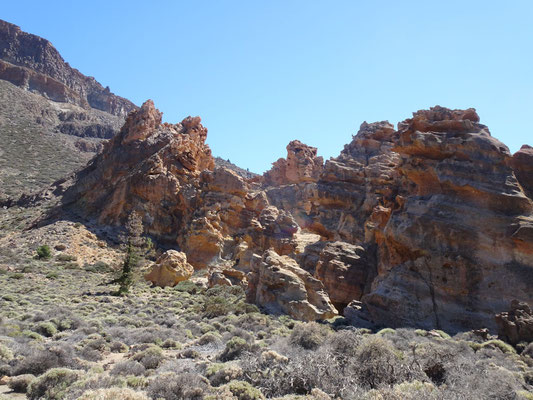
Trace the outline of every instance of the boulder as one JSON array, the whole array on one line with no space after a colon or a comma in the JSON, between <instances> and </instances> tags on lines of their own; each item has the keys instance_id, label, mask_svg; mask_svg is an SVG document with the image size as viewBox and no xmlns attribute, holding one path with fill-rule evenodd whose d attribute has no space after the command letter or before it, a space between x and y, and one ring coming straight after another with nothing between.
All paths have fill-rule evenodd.
<instances>
[{"instance_id":1,"label":"boulder","mask_svg":"<svg viewBox=\"0 0 533 400\"><path fill-rule=\"evenodd\" d=\"M521 342L528 343L533 342L533 312L527 303L516 301L518 300L512 300L510 311L500 313L495 316L495 320L498 328L498 334L499 338L513 345L516 345Z\"/></svg>"},{"instance_id":2,"label":"boulder","mask_svg":"<svg viewBox=\"0 0 533 400\"><path fill-rule=\"evenodd\" d=\"M194 269L187 261L185 253L174 250L168 250L159 257L151 268L150 272L143 277L148 281L157 286L164 287L170 286L172 287L183 281L187 280L192 276Z\"/></svg>"},{"instance_id":3,"label":"boulder","mask_svg":"<svg viewBox=\"0 0 533 400\"><path fill-rule=\"evenodd\" d=\"M252 271L249 276L249 282L247 292L248 301L252 302L262 307L268 312L277 314L284 313L296 319L310 321L333 318L338 313L331 302L323 284L306 271L299 267L296 261L287 256L281 256L272 250L267 250L262 257L256 256L252 263Z\"/></svg>"}]
</instances>

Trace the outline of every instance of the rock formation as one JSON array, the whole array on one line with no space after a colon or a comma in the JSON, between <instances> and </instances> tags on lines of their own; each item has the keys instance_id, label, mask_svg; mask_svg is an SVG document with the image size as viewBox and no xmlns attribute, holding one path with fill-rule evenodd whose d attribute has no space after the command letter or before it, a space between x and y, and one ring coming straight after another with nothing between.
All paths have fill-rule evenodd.
<instances>
[{"instance_id":1,"label":"rock formation","mask_svg":"<svg viewBox=\"0 0 533 400\"><path fill-rule=\"evenodd\" d=\"M513 155L511 165L515 173L517 179L530 199L533 198L533 147L527 145L523 145L521 149Z\"/></svg>"},{"instance_id":2,"label":"rock formation","mask_svg":"<svg viewBox=\"0 0 533 400\"><path fill-rule=\"evenodd\" d=\"M331 303L322 283L300 267L294 260L287 256L280 256L272 250L267 250L262 257L255 256L252 265L247 296L249 301L262 305L270 313L285 313L295 318L310 321L331 318L338 313Z\"/></svg>"},{"instance_id":3,"label":"rock formation","mask_svg":"<svg viewBox=\"0 0 533 400\"><path fill-rule=\"evenodd\" d=\"M416 324L420 326L435 327L452 330L462 326L482 326L495 327L489 315L499 310L503 310L513 296L531 302L532 275L527 272L533 265L531 234L533 227L532 202L524 193L509 166L510 154L506 146L492 137L473 109L462 111L435 107L428 111L418 111L413 117L399 124L398 137L394 149L403 159L397 170L401 175L399 195L386 225L375 233L378 250L378 276L372 284L372 292L363 298L374 320L399 326Z\"/></svg>"},{"instance_id":4,"label":"rock formation","mask_svg":"<svg viewBox=\"0 0 533 400\"><path fill-rule=\"evenodd\" d=\"M488 129L480 123L475 110L451 110L440 107L414 113L414 117L400 123L398 131L386 122L362 124L359 132L337 158L327 161L317 182L300 181L269 186L271 181L265 180L265 190L271 203L282 209L290 211L302 228L320 234L323 240L338 240L364 247L369 261L359 278L351 280L352 288L335 289L341 285L327 287L330 297L351 293L376 323L391 326L407 326L438 327L452 331L466 327L495 326L491 316L494 312L503 310L514 295L525 301L531 301L532 274L528 271L533 267L532 202L528 197L532 164L530 147L523 147L512 159L506 146L490 136ZM309 246L301 260L304 264L313 258L318 265L317 249L322 245ZM326 282L331 279L316 266L312 272ZM325 265L336 265L342 257L338 256ZM344 276L341 267L338 272L329 270L333 275ZM359 292L353 291L353 286L359 286Z\"/></svg>"},{"instance_id":5,"label":"rock formation","mask_svg":"<svg viewBox=\"0 0 533 400\"><path fill-rule=\"evenodd\" d=\"M522 303L514 299L511 303L511 309L507 312L503 312L496 315L495 319L498 329L498 334L499 338L508 342L514 345L521 343L529 343L533 342L533 313L527 303Z\"/></svg>"},{"instance_id":6,"label":"rock formation","mask_svg":"<svg viewBox=\"0 0 533 400\"><path fill-rule=\"evenodd\" d=\"M49 41L34 35L23 32L18 26L0 20L0 79L6 80L18 86L41 94L54 101L70 103L86 108L92 108L104 111L114 115L123 117L136 107L133 103L110 92L109 88L104 88L92 77L85 76L65 62L59 53Z\"/></svg>"},{"instance_id":7,"label":"rock formation","mask_svg":"<svg viewBox=\"0 0 533 400\"><path fill-rule=\"evenodd\" d=\"M287 149L287 159L281 158L274 163L272 169L264 174L264 181L269 185L282 185L291 183L308 182L312 182L317 181L323 167L323 158L317 156L317 148L311 147L304 144L297 140L289 142Z\"/></svg>"},{"instance_id":8,"label":"rock formation","mask_svg":"<svg viewBox=\"0 0 533 400\"><path fill-rule=\"evenodd\" d=\"M527 193L530 163L528 147L512 157L504 145L492 137L473 110L451 110L439 107L417 112L396 129L387 122L363 123L358 133L337 157L323 165L315 150L296 141L289 144L287 160L279 160L264 177L247 180L228 168L215 168L209 147L205 143L207 131L198 118L189 117L175 125L161 123L161 115L150 100L130 115L120 133L112 139L86 169L78 173L63 197L64 205L98 218L102 224L120 225L133 209L142 215L149 234L160 242L184 252L191 266L208 269L209 284L240 285L247 288L248 298L271 312L283 312L305 320L328 318L345 309L350 320L362 325L416 326L454 331L465 328L494 327L493 315L504 310L512 297L532 303L533 233L533 204Z\"/></svg>"},{"instance_id":9,"label":"rock formation","mask_svg":"<svg viewBox=\"0 0 533 400\"><path fill-rule=\"evenodd\" d=\"M150 272L143 277L157 286L164 287L170 286L172 287L183 281L187 280L192 276L194 269L187 261L185 253L174 250L168 250L160 256L152 266Z\"/></svg>"}]
</instances>

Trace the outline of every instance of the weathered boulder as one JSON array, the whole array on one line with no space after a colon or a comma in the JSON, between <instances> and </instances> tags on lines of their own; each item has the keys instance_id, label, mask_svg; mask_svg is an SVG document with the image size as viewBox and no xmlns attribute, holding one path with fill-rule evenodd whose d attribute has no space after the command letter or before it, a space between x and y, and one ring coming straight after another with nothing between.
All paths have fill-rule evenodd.
<instances>
[{"instance_id":1,"label":"weathered boulder","mask_svg":"<svg viewBox=\"0 0 533 400\"><path fill-rule=\"evenodd\" d=\"M296 261L287 256L281 256L272 250L267 250L262 257L256 256L252 263L252 271L249 277L247 296L248 300L262 307L270 313L285 313L297 319L308 321L331 318L338 314L321 282L306 271L299 267Z\"/></svg>"},{"instance_id":2,"label":"weathered boulder","mask_svg":"<svg viewBox=\"0 0 533 400\"><path fill-rule=\"evenodd\" d=\"M172 287L183 281L187 280L192 276L194 269L187 261L185 253L174 250L168 250L161 255L151 267L150 272L143 277L148 281L157 286L164 287L170 286Z\"/></svg>"},{"instance_id":3,"label":"weathered boulder","mask_svg":"<svg viewBox=\"0 0 533 400\"><path fill-rule=\"evenodd\" d=\"M533 342L533 313L528 304L514 300L511 303L511 309L507 312L503 312L496 315L495 319L498 329L498 334L499 338L513 345L515 345L522 342L529 343Z\"/></svg>"}]
</instances>

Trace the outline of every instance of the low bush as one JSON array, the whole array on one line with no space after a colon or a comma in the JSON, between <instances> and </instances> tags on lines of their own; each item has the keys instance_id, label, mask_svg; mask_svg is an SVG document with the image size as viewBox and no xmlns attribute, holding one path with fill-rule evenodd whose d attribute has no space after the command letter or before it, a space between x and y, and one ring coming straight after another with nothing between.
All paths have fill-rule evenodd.
<instances>
[{"instance_id":1,"label":"low bush","mask_svg":"<svg viewBox=\"0 0 533 400\"><path fill-rule=\"evenodd\" d=\"M104 389L92 390L87 391L80 396L77 400L151 400L143 393L137 392L131 389L125 388L108 388Z\"/></svg>"},{"instance_id":2,"label":"low bush","mask_svg":"<svg viewBox=\"0 0 533 400\"><path fill-rule=\"evenodd\" d=\"M0 362L8 362L12 360L14 356L12 351L6 346L1 343L0 344Z\"/></svg>"},{"instance_id":3,"label":"low bush","mask_svg":"<svg viewBox=\"0 0 533 400\"><path fill-rule=\"evenodd\" d=\"M51 400L63 400L66 396L69 387L81 377L80 372L64 368L56 368L48 371L34 380L29 386L27 394L28 399L33 400L38 400L42 399Z\"/></svg>"},{"instance_id":4,"label":"low bush","mask_svg":"<svg viewBox=\"0 0 533 400\"><path fill-rule=\"evenodd\" d=\"M137 361L141 364L147 369L156 369L162 362L165 358L161 348L157 346L151 346L135 354L132 358L133 361Z\"/></svg>"},{"instance_id":5,"label":"low bush","mask_svg":"<svg viewBox=\"0 0 533 400\"><path fill-rule=\"evenodd\" d=\"M8 387L13 391L17 393L26 393L28 389L29 386L35 378L35 376L31 374L26 374L17 376L11 378L8 384Z\"/></svg>"},{"instance_id":6,"label":"low bush","mask_svg":"<svg viewBox=\"0 0 533 400\"><path fill-rule=\"evenodd\" d=\"M209 365L206 371L206 376L210 382L212 386L218 386L240 378L242 375L243 371L238 365L230 363L214 363Z\"/></svg>"},{"instance_id":7,"label":"low bush","mask_svg":"<svg viewBox=\"0 0 533 400\"><path fill-rule=\"evenodd\" d=\"M36 251L37 255L37 258L42 260L46 260L50 259L52 254L51 251L50 247L47 245L42 245L38 247Z\"/></svg>"},{"instance_id":8,"label":"low bush","mask_svg":"<svg viewBox=\"0 0 533 400\"><path fill-rule=\"evenodd\" d=\"M200 375L192 373L174 374L176 373L169 372L157 376L149 385L147 389L148 395L153 399L174 400L178 399L183 400L199 400L203 399L208 388L208 381Z\"/></svg>"},{"instance_id":9,"label":"low bush","mask_svg":"<svg viewBox=\"0 0 533 400\"><path fill-rule=\"evenodd\" d=\"M46 337L51 337L55 334L57 333L57 327L51 322L47 321L43 321L34 327L34 331Z\"/></svg>"},{"instance_id":10,"label":"low bush","mask_svg":"<svg viewBox=\"0 0 533 400\"><path fill-rule=\"evenodd\" d=\"M303 348L309 350L313 350L319 347L324 342L331 331L327 326L319 324L315 322L311 322L309 323L301 323L296 325L293 330L290 337L290 342Z\"/></svg>"},{"instance_id":11,"label":"low bush","mask_svg":"<svg viewBox=\"0 0 533 400\"><path fill-rule=\"evenodd\" d=\"M111 371L111 375L117 375L126 376L130 375L139 376L144 374L146 369L143 364L137 361L130 360L124 361L117 364L114 367Z\"/></svg>"},{"instance_id":12,"label":"low bush","mask_svg":"<svg viewBox=\"0 0 533 400\"><path fill-rule=\"evenodd\" d=\"M248 382L235 380L229 383L227 387L232 394L239 400L261 400L265 399L261 391L249 384Z\"/></svg>"},{"instance_id":13,"label":"low bush","mask_svg":"<svg viewBox=\"0 0 533 400\"><path fill-rule=\"evenodd\" d=\"M234 337L228 341L224 350L221 354L219 358L223 361L230 361L236 359L246 351L250 350L250 346L246 340L242 338L238 337Z\"/></svg>"}]
</instances>

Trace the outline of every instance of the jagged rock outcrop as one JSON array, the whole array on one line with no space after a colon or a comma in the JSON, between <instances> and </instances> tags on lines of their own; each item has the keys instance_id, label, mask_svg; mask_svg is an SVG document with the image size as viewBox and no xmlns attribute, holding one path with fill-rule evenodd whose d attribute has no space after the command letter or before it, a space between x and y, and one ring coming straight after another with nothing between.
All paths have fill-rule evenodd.
<instances>
[{"instance_id":1,"label":"jagged rock outcrop","mask_svg":"<svg viewBox=\"0 0 533 400\"><path fill-rule=\"evenodd\" d=\"M359 244L365 240L365 222L369 217L376 206L380 205L390 208L396 193L398 175L396 167L400 160L400 156L392 151L395 130L392 125L385 121L371 124L363 123L359 131L350 144L345 146L339 157L327 161L317 182L300 182L290 185L269 187L265 189L271 202L279 208L290 211L300 226L319 234L329 240L336 240Z\"/></svg>"},{"instance_id":2,"label":"jagged rock outcrop","mask_svg":"<svg viewBox=\"0 0 533 400\"><path fill-rule=\"evenodd\" d=\"M176 236L176 227L180 227L182 221L191 211L195 190L199 185L199 178L202 170L214 168L210 149L205 143L207 131L201 124L199 118L188 117L180 123L174 125L161 123L161 113L156 110L152 101L146 101L140 110L129 115L121 132L106 144L101 154L76 176L76 182L64 195L64 204L73 203L83 206L82 211L88 215L96 215L101 223L114 225L120 224L131 211L136 210L142 214L147 224L147 232L161 238Z\"/></svg>"},{"instance_id":3,"label":"jagged rock outcrop","mask_svg":"<svg viewBox=\"0 0 533 400\"><path fill-rule=\"evenodd\" d=\"M249 276L249 282L247 294L248 300L261 305L269 312L278 314L285 313L295 318L310 321L333 318L337 313L327 294L321 281L313 277L306 271L299 267L296 261L287 256L281 256L272 250L267 250L262 257L256 256L252 263L252 272Z\"/></svg>"},{"instance_id":4,"label":"jagged rock outcrop","mask_svg":"<svg viewBox=\"0 0 533 400\"><path fill-rule=\"evenodd\" d=\"M168 250L161 255L151 267L151 271L144 276L145 280L149 281L153 284L160 287L174 286L183 281L188 280L192 275L195 269L187 262L187 258L185 253L174 250Z\"/></svg>"},{"instance_id":5,"label":"jagged rock outcrop","mask_svg":"<svg viewBox=\"0 0 533 400\"><path fill-rule=\"evenodd\" d=\"M337 312L333 305L350 313L350 320L364 325L413 326L450 330L485 327L495 330L493 315L505 309L511 298L532 302L533 234L533 203L527 195L529 159L527 150L512 158L506 146L490 136L488 129L480 123L475 110L451 110L439 107L417 112L396 130L387 122L363 123L359 132L337 158L329 160L316 177L316 154L299 143L291 144L293 161L281 163L295 172L262 179L248 181L230 169L216 168L205 140L207 132L198 118L188 118L176 125L161 123L161 115L150 101L129 116L125 125L86 169L77 174L75 184L63 195L64 204L98 217L101 223L120 225L133 209L143 216L149 235L184 252L193 268L209 268L209 284L246 285L249 299L271 312L284 312L301 319L329 318Z\"/></svg>"},{"instance_id":6,"label":"jagged rock outcrop","mask_svg":"<svg viewBox=\"0 0 533 400\"><path fill-rule=\"evenodd\" d=\"M529 343L533 342L533 313L527 303L520 302L514 299L511 303L511 309L507 312L503 312L496 315L495 319L498 329L498 335L500 339L504 340L513 345L516 345L520 343Z\"/></svg>"},{"instance_id":7,"label":"jagged rock outcrop","mask_svg":"<svg viewBox=\"0 0 533 400\"><path fill-rule=\"evenodd\" d=\"M36 92L54 101L70 103L86 108L93 108L123 117L137 107L129 101L110 92L108 87L104 88L92 77L85 76L65 62L59 53L49 41L34 35L24 32L17 26L4 21L0 20L0 79L6 80L25 89Z\"/></svg>"},{"instance_id":8,"label":"jagged rock outcrop","mask_svg":"<svg viewBox=\"0 0 533 400\"><path fill-rule=\"evenodd\" d=\"M492 314L503 310L512 298L517 297L524 301L532 301L533 236L532 201L528 198L529 178L531 165L529 148L525 147L512 158L506 146L490 136L488 129L480 123L475 110L450 110L439 106L413 114L413 118L400 123L397 131L387 122L362 124L359 132L337 158L327 161L317 182L301 182L265 188L270 202L281 209L288 210L302 228L320 234L323 240L339 240L364 247L368 256L368 270L374 271L371 283L358 281L361 277L350 280L351 286L365 287L365 292L360 301L366 317L370 316L375 323L390 326L416 326L454 330L484 326L495 330ZM330 295L334 298L335 288L328 288Z\"/></svg>"},{"instance_id":9,"label":"jagged rock outcrop","mask_svg":"<svg viewBox=\"0 0 533 400\"><path fill-rule=\"evenodd\" d=\"M317 181L323 168L323 158L317 155L317 148L311 147L297 140L293 140L287 146L287 159L281 158L274 162L272 169L266 172L263 177L264 181L267 185L282 185L292 183L309 182L313 182Z\"/></svg>"}]
</instances>

